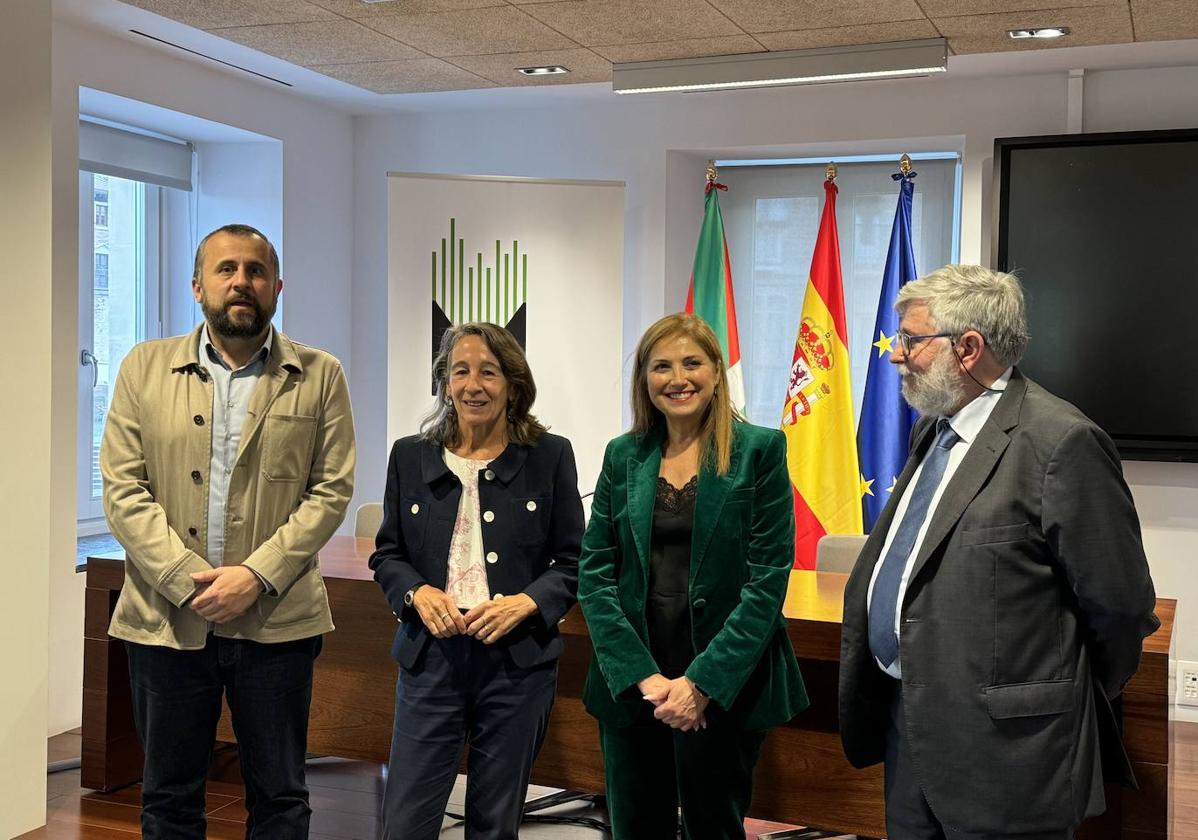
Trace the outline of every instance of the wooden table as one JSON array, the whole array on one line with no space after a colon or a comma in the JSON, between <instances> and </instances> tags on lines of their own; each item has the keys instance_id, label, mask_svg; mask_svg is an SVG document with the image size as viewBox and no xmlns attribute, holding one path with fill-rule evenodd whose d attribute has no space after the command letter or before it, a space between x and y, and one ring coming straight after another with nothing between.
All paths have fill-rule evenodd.
<instances>
[{"instance_id":1,"label":"wooden table","mask_svg":"<svg viewBox=\"0 0 1198 840\"><path fill-rule=\"evenodd\" d=\"M885 834L881 766L859 771L848 765L841 750L837 726L837 690L843 593L846 574L794 571L783 610L812 703L811 708L769 735L757 767L753 817L877 837ZM366 567L372 540L336 536L320 555L336 630L328 635L316 666L308 748L314 753L385 762L390 742L397 666L388 654L396 621ZM133 728L123 644L105 633L124 576L123 553L89 558L86 595L82 785L107 791L139 780L143 758ZM1084 824L1079 837L1166 838L1168 821L1169 748L1168 721L1168 663L1176 601L1157 599L1161 628L1145 641L1142 664L1123 694L1124 737L1141 787L1138 792L1108 786L1108 814ZM605 789L596 722L582 709L581 692L592 652L585 624L576 607L561 624L566 649L561 659L557 698L544 746L533 771L532 783L595 793ZM234 741L226 716L217 735L220 741Z\"/></svg>"}]
</instances>

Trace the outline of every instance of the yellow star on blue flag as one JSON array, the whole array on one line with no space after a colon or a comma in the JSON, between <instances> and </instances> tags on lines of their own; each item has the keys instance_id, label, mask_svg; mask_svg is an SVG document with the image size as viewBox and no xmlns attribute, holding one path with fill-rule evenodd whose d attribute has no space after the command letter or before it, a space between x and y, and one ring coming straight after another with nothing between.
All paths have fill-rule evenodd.
<instances>
[{"instance_id":1,"label":"yellow star on blue flag","mask_svg":"<svg viewBox=\"0 0 1198 840\"><path fill-rule=\"evenodd\" d=\"M866 495L872 496L874 495L871 488L875 480L873 479L865 480L863 473L860 476L860 482L861 496L863 497Z\"/></svg>"},{"instance_id":2,"label":"yellow star on blue flag","mask_svg":"<svg viewBox=\"0 0 1198 840\"><path fill-rule=\"evenodd\" d=\"M879 340L872 344L878 348L878 357L880 357L885 353L891 353L895 336L887 336L883 330L879 330Z\"/></svg>"}]
</instances>

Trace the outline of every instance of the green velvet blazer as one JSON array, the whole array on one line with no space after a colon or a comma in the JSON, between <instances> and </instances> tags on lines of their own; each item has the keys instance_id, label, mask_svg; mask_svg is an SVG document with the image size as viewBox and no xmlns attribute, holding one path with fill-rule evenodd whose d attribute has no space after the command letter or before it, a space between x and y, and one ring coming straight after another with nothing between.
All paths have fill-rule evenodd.
<instances>
[{"instance_id":1,"label":"green velvet blazer","mask_svg":"<svg viewBox=\"0 0 1198 840\"><path fill-rule=\"evenodd\" d=\"M779 431L736 422L729 472L719 476L710 464L700 470L694 516L689 592L694 660L685 674L707 693L731 724L746 730L763 730L784 722L808 706L808 699L781 612L794 556L793 495L787 469L785 436ZM582 697L588 711L606 725L628 726L644 713L644 703L636 684L659 671L649 651L645 614L652 519L665 431L658 430L641 437L629 433L612 440L607 447L580 556L579 598L595 651Z\"/></svg>"}]
</instances>

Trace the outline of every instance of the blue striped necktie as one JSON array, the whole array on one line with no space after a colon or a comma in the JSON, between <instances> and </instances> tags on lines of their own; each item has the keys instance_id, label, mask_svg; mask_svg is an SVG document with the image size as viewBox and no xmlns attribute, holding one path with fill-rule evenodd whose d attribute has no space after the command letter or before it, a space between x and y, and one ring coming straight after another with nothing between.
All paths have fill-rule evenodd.
<instances>
[{"instance_id":1,"label":"blue striped necktie","mask_svg":"<svg viewBox=\"0 0 1198 840\"><path fill-rule=\"evenodd\" d=\"M926 459L906 511L875 580L868 613L870 651L884 666L889 667L898 657L898 639L895 632L895 619L900 585L906 565L919 532L929 513L929 507L944 474L952 448L960 439L944 417L937 421L937 438Z\"/></svg>"}]
</instances>

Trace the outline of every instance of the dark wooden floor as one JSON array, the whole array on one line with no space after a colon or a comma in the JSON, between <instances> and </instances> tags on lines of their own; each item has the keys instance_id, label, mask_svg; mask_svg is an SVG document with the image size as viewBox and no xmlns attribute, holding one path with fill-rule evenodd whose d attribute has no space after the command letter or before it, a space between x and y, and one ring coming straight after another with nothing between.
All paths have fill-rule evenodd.
<instances>
[{"instance_id":1,"label":"dark wooden floor","mask_svg":"<svg viewBox=\"0 0 1198 840\"><path fill-rule=\"evenodd\" d=\"M382 789L381 767L376 764L335 759L319 759L309 764L308 775L313 811L311 836L316 840L335 838L342 840L373 840L376 836L376 815ZM47 826L21 836L25 838L53 838L57 840L128 840L139 835L139 788L135 786L110 794L100 794L80 788L78 770L50 774L48 781ZM1172 725L1174 779L1171 785L1171 840L1198 840L1198 723L1176 723ZM209 837L218 840L244 837L245 810L241 787L213 782L208 793ZM522 838L601 838L601 834L584 828L537 825L522 831ZM79 736L76 731L50 739L49 758L50 762L79 756ZM754 840L759 833L784 827L777 824L750 821L746 826L746 840ZM460 828L449 828L441 835L447 839L461 836Z\"/></svg>"}]
</instances>

